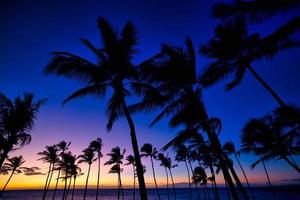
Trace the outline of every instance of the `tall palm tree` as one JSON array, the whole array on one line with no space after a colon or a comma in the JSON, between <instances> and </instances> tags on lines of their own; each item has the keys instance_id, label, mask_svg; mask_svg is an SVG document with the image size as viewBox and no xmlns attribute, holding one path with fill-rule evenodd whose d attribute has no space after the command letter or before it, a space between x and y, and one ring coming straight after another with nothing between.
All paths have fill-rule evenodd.
<instances>
[{"instance_id":1,"label":"tall palm tree","mask_svg":"<svg viewBox=\"0 0 300 200\"><path fill-rule=\"evenodd\" d=\"M117 173L118 177L118 199L120 199L120 192L122 196L122 199L124 199L124 197L122 184L121 177L121 173L123 170L121 167L121 166L123 163L123 161L124 155L126 151L125 148L121 153L121 151L120 147L117 146L111 150L111 153L106 154L111 157L110 158L104 165L113 165L110 170L109 173Z\"/></svg>"},{"instance_id":2,"label":"tall palm tree","mask_svg":"<svg viewBox=\"0 0 300 200\"><path fill-rule=\"evenodd\" d=\"M136 183L135 182L136 176L135 161L134 156L132 155L128 155L126 158L127 163L123 165L132 165L133 169L133 180L134 178L133 185L133 200L135 200L135 187Z\"/></svg>"},{"instance_id":3,"label":"tall palm tree","mask_svg":"<svg viewBox=\"0 0 300 200\"><path fill-rule=\"evenodd\" d=\"M160 200L161 198L158 186L157 184L155 172L153 160L155 160L157 158L157 154L158 152L156 148L153 148L152 144L148 143L145 143L141 148L141 150L140 150L142 154L141 153L141 157L150 157L151 164L152 168L152 172L154 181L158 196L158 199Z\"/></svg>"},{"instance_id":4,"label":"tall palm tree","mask_svg":"<svg viewBox=\"0 0 300 200\"><path fill-rule=\"evenodd\" d=\"M34 123L40 108L45 102L45 99L41 100L34 101L34 96L30 93L24 93L23 97L19 96L12 100L7 97L2 93L0 93L0 139L1 143L0 152L0 168L1 168L10 151L12 151L14 148L21 147L30 143L31 139L31 135L29 134L34 125Z\"/></svg>"},{"instance_id":5,"label":"tall palm tree","mask_svg":"<svg viewBox=\"0 0 300 200\"><path fill-rule=\"evenodd\" d=\"M61 178L59 179L64 180L64 188L62 198L62 200L64 200L66 199L67 187L68 189L67 184L69 178L70 180L72 167L74 167L74 164L77 159L79 159L79 157L77 157L74 155L69 151L67 152L63 152L65 153L61 154L61 160L59 160L58 164L58 168L61 170L62 176L59 177ZM70 186L70 181L69 184Z\"/></svg>"},{"instance_id":6,"label":"tall palm tree","mask_svg":"<svg viewBox=\"0 0 300 200\"><path fill-rule=\"evenodd\" d=\"M56 145L60 152L60 156L64 154L68 149L71 143L71 142L62 141L60 142ZM56 182L53 194L52 200L55 200L57 188L58 186L58 182L60 178L61 169L62 168L58 167L58 172L56 180Z\"/></svg>"},{"instance_id":7,"label":"tall palm tree","mask_svg":"<svg viewBox=\"0 0 300 200\"><path fill-rule=\"evenodd\" d=\"M204 199L208 199L206 197L207 194L209 200L210 198L210 197L207 187L207 175L205 171L205 169L200 166L196 167L195 167L193 171L194 171L194 173L192 177L193 182L204 186Z\"/></svg>"},{"instance_id":8,"label":"tall palm tree","mask_svg":"<svg viewBox=\"0 0 300 200\"><path fill-rule=\"evenodd\" d=\"M166 158L164 154L162 153L158 153L157 157L157 161L158 160L161 162L160 165L161 166L165 168L166 177L167 185L166 183L167 189L167 194L168 200L170 199L169 183L168 172L167 164L166 162Z\"/></svg>"},{"instance_id":9,"label":"tall palm tree","mask_svg":"<svg viewBox=\"0 0 300 200\"><path fill-rule=\"evenodd\" d=\"M215 193L215 199L220 199L220 197L217 186L216 181L216 177L214 168L217 164L216 162L217 160L213 152L213 148L209 144L205 143L201 143L200 145L197 145L197 149L199 156L199 162L204 168L208 168L210 170L211 176L211 177L207 179L210 180L212 183L212 189L214 189Z\"/></svg>"},{"instance_id":10,"label":"tall palm tree","mask_svg":"<svg viewBox=\"0 0 300 200\"><path fill-rule=\"evenodd\" d=\"M81 171L81 169L77 164L73 164L70 168L70 173L73 178L72 194L71 199L73 200L74 196L76 181L77 177L81 176L84 174Z\"/></svg>"},{"instance_id":11,"label":"tall palm tree","mask_svg":"<svg viewBox=\"0 0 300 200\"><path fill-rule=\"evenodd\" d=\"M247 177L245 172L240 161L238 157L238 152L236 151L234 143L231 141L226 142L223 146L223 150L224 148L225 153L229 154L227 155L233 154L242 172L247 184L249 192L250 192L252 199L254 199L254 196L250 186L250 184Z\"/></svg>"},{"instance_id":12,"label":"tall palm tree","mask_svg":"<svg viewBox=\"0 0 300 200\"><path fill-rule=\"evenodd\" d=\"M43 156L37 160L41 160L47 163L49 163L48 171L46 180L43 193L43 200L46 198L47 194L47 192L49 188L52 178L54 170L55 165L58 161L58 150L56 145L51 145L53 146L46 146L44 151L38 153L39 156Z\"/></svg>"},{"instance_id":13,"label":"tall palm tree","mask_svg":"<svg viewBox=\"0 0 300 200\"><path fill-rule=\"evenodd\" d=\"M201 86L196 75L196 70L195 53L192 42L188 37L185 42L187 48L175 47L168 45L163 45L160 55L157 56L144 62L139 65L141 77L146 82L143 86L135 87L137 91L144 95L142 101L131 106L130 107L130 111L134 112L145 111L151 111L159 107L162 110L152 122L151 125L153 125L164 117L170 116L169 125L173 127L183 125L188 129L200 129L207 134L209 141L214 148L216 156L220 163L225 180L227 180L229 187L234 199L238 199L239 197L231 176L228 170L228 164L224 157L224 153L219 139L217 133L220 128L220 120L209 116L207 112L202 99Z\"/></svg>"},{"instance_id":14,"label":"tall palm tree","mask_svg":"<svg viewBox=\"0 0 300 200\"><path fill-rule=\"evenodd\" d=\"M175 160L178 162L184 162L185 164L188 176L189 189L189 193L190 199L192 199L192 195L191 182L190 171L188 165L188 158L189 152L187 151L189 151L187 147L185 145L181 144L181 145L177 147L176 151L176 155Z\"/></svg>"},{"instance_id":15,"label":"tall palm tree","mask_svg":"<svg viewBox=\"0 0 300 200\"><path fill-rule=\"evenodd\" d=\"M233 76L233 80L226 85L226 90L230 90L240 84L244 77L246 72L249 71L255 78L272 96L276 100L280 106L285 106L284 101L279 96L268 84L255 70L252 65L255 62L266 58L271 59L281 51L299 46L299 41L292 38L295 31L299 25L300 18L296 21L292 21L288 24L282 26L273 34L262 38L258 33L249 34L247 29L246 22L240 18L238 19L218 25L215 30L215 34L214 38L210 39L208 43L204 45L200 48L200 53L209 58L214 59L203 72L200 80L203 86L207 87L231 75Z\"/></svg>"},{"instance_id":16,"label":"tall palm tree","mask_svg":"<svg viewBox=\"0 0 300 200\"><path fill-rule=\"evenodd\" d=\"M18 156L16 157L8 158L7 160L8 162L3 165L3 168L5 168L0 170L5 170L4 174L5 173L8 173L8 171L11 171L11 173L3 188L0 193L0 198L2 197L3 193L5 190L13 175L16 174L22 173L22 167L21 167L24 163L25 161L22 156ZM2 172L3 174L3 171Z\"/></svg>"},{"instance_id":17,"label":"tall palm tree","mask_svg":"<svg viewBox=\"0 0 300 200\"><path fill-rule=\"evenodd\" d=\"M126 86L136 85L137 72L135 67L131 61L133 57L137 52L136 46L137 42L137 31L132 23L127 22L119 36L117 32L104 18L98 18L98 27L100 31L103 46L101 49L94 46L86 39L81 40L97 57L97 62L96 64L78 56L67 52L55 52L52 60L49 65L45 68L46 73L51 73L73 79L83 80L86 84L84 87L78 90L65 99L64 103L76 98L90 95L100 97L105 96L107 88L111 88L113 92L111 97L107 105L107 113L108 117L107 130L111 130L115 121L121 116L125 116L129 126L132 146L136 161L137 173L139 183L141 199L147 199L147 195L143 172L143 168L139 153L139 149L134 122L129 112L126 99L131 94L130 89Z\"/></svg>"},{"instance_id":18,"label":"tall palm tree","mask_svg":"<svg viewBox=\"0 0 300 200\"><path fill-rule=\"evenodd\" d=\"M102 152L100 151L102 151L102 147L103 145L102 140L101 138L97 138L97 139L91 142L89 146L89 148L90 148L97 153L98 165L98 169L97 182L96 199L97 200L98 200L99 192L100 176L100 161L103 156Z\"/></svg>"},{"instance_id":19,"label":"tall palm tree","mask_svg":"<svg viewBox=\"0 0 300 200\"><path fill-rule=\"evenodd\" d=\"M94 161L98 158L95 158L95 154L93 150L94 149L88 148L87 148L83 150L83 154L79 156L80 158L78 162L79 163L87 163L88 165L88 170L86 180L85 188L84 192L84 196L83 199L85 200L87 192L87 189L89 178L91 166L93 162Z\"/></svg>"}]
</instances>

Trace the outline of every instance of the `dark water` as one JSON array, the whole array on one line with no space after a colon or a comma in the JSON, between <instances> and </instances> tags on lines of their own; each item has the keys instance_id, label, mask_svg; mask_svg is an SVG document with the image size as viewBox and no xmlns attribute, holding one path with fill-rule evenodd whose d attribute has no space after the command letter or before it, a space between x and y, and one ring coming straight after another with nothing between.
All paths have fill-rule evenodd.
<instances>
[{"instance_id":1,"label":"dark water","mask_svg":"<svg viewBox=\"0 0 300 200\"><path fill-rule=\"evenodd\" d=\"M11 200L42 200L42 190L16 190L14 191L6 191L3 195L2 199ZM275 192L276 200L284 199L289 200L300 200L300 187L278 187L274 188ZM272 198L270 192L265 188L255 188L251 190L253 190L254 198L260 200L268 200ZM117 199L117 190L113 189L102 189L99 196L101 200L113 200ZM189 199L189 190L184 188L180 189L176 189L176 200L182 200ZM133 200L133 190L129 189L124 189L124 200ZM154 200L158 199L156 190L152 189L148 189L148 193L149 199ZM74 200L79 200L83 199L83 190L79 189L75 191ZM95 189L90 189L87 193L87 200L95 199ZM221 199L227 199L227 191L224 189L219 189L219 192ZM167 200L167 189L160 189L162 200ZM208 190L208 193L206 193L206 199L208 200L208 194L209 194L210 199L212 200L214 194L212 190ZM62 199L62 190L58 190L57 194L56 199ZM204 194L205 196L204 190L199 190L200 199L205 199ZM192 195L193 199L197 200L197 192L194 188ZM52 191L50 190L48 194L48 199L52 199ZM170 200L173 200L174 198L172 194L173 190L170 190ZM68 199L71 199L71 193L69 193ZM138 200L138 191L135 199Z\"/></svg>"}]
</instances>

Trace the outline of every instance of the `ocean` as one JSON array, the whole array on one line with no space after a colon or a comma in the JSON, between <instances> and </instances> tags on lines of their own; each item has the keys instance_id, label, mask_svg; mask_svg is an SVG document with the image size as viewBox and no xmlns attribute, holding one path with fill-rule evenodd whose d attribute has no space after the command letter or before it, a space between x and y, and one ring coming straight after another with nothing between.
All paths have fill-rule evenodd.
<instances>
[{"instance_id":1,"label":"ocean","mask_svg":"<svg viewBox=\"0 0 300 200\"><path fill-rule=\"evenodd\" d=\"M1 199L10 200L42 200L42 190L7 190L3 195ZM274 188L276 200L284 199L287 200L300 200L300 192L299 187L290 187L287 186L283 187L278 187ZM254 196L254 198L258 200L268 200L273 198L270 192L267 188L254 188L252 189ZM100 189L99 194L99 199L104 200L117 200L117 189ZM184 200L189 199L189 190L185 188L177 188L176 191L176 200ZM124 200L133 200L133 189L124 189ZM74 200L82 200L84 189L76 189L75 191ZM149 199L153 200L157 200L157 193L155 189L148 189L148 193ZM94 200L96 189L88 189L86 200ZM222 200L228 199L226 188L222 188L218 190ZM167 200L167 189L160 189L161 197L162 200ZM209 198L208 197L206 192L206 199L208 200L213 199L214 191L208 188ZM203 189L199 189L200 199L205 199L205 194ZM56 199L61 199L63 191L58 189ZM197 200L197 193L194 188L192 194L193 199ZM174 200L173 192L172 188L170 188L170 200ZM48 194L46 199L52 199L52 191L50 190ZM68 199L72 200L71 199L71 190L68 195ZM140 199L136 190L136 200Z\"/></svg>"}]
</instances>

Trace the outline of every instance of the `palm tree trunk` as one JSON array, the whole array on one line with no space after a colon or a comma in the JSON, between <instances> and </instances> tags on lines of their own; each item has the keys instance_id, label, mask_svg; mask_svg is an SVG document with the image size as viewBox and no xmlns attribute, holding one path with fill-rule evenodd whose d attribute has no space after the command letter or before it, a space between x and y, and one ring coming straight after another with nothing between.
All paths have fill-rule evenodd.
<instances>
[{"instance_id":1,"label":"palm tree trunk","mask_svg":"<svg viewBox=\"0 0 300 200\"><path fill-rule=\"evenodd\" d=\"M170 196L169 187L168 174L166 166L165 168L166 175L167 181L167 192L168 200L170 200Z\"/></svg>"},{"instance_id":2,"label":"palm tree trunk","mask_svg":"<svg viewBox=\"0 0 300 200\"><path fill-rule=\"evenodd\" d=\"M136 185L135 180L136 179L135 176L136 178L135 173L136 175L135 170L135 166L133 163L133 180L134 178L133 183L133 200L135 200L135 183Z\"/></svg>"},{"instance_id":3,"label":"palm tree trunk","mask_svg":"<svg viewBox=\"0 0 300 200\"><path fill-rule=\"evenodd\" d=\"M1 198L5 190L13 175L15 171L16 170L13 170L9 178L1 191L0 195L0 199Z\"/></svg>"},{"instance_id":4,"label":"palm tree trunk","mask_svg":"<svg viewBox=\"0 0 300 200\"><path fill-rule=\"evenodd\" d=\"M203 184L204 190L204 199L206 200L207 198L206 189Z\"/></svg>"},{"instance_id":5,"label":"palm tree trunk","mask_svg":"<svg viewBox=\"0 0 300 200\"><path fill-rule=\"evenodd\" d=\"M65 178L64 189L63 193L62 200L65 200L65 196L67 187L67 178ZM67 170L66 169L66 171L67 171Z\"/></svg>"},{"instance_id":6,"label":"palm tree trunk","mask_svg":"<svg viewBox=\"0 0 300 200\"><path fill-rule=\"evenodd\" d=\"M74 196L75 187L76 177L75 175L73 182L72 195L71 200L73 200Z\"/></svg>"},{"instance_id":7,"label":"palm tree trunk","mask_svg":"<svg viewBox=\"0 0 300 200\"><path fill-rule=\"evenodd\" d=\"M147 200L147 194L144 177L144 170L141 162L138 144L136 134L134 123L128 110L128 108L124 100L122 104L122 108L123 110L129 126L130 128L131 141L135 159L136 165L137 177L138 177L140 193L140 198L143 200Z\"/></svg>"},{"instance_id":8,"label":"palm tree trunk","mask_svg":"<svg viewBox=\"0 0 300 200\"><path fill-rule=\"evenodd\" d=\"M228 200L232 199L231 198L230 195L230 193L227 182L226 181L225 179L225 186Z\"/></svg>"},{"instance_id":9,"label":"palm tree trunk","mask_svg":"<svg viewBox=\"0 0 300 200\"><path fill-rule=\"evenodd\" d=\"M200 200L200 194L198 189L198 185L196 182L195 185L197 194L198 200ZM193 176L194 176L194 171L190 160L188 160L189 165Z\"/></svg>"},{"instance_id":10,"label":"palm tree trunk","mask_svg":"<svg viewBox=\"0 0 300 200\"><path fill-rule=\"evenodd\" d=\"M220 141L218 137L214 132L209 129L206 131L210 142L212 146L216 156L220 163L220 166L222 170L224 178L227 181L229 189L234 200L239 200L239 198L238 193L236 189L231 176L228 170L228 163L224 158L224 152L222 151L222 147Z\"/></svg>"},{"instance_id":11,"label":"palm tree trunk","mask_svg":"<svg viewBox=\"0 0 300 200\"><path fill-rule=\"evenodd\" d=\"M119 179L120 175L118 172L118 200L120 200L120 177Z\"/></svg>"},{"instance_id":12,"label":"palm tree trunk","mask_svg":"<svg viewBox=\"0 0 300 200\"><path fill-rule=\"evenodd\" d=\"M241 170L243 174L247 184L249 192L250 192L251 198L252 199L254 200L254 197L253 192L250 186L248 179L244 170L242 166L242 164L241 164L236 152L234 152L235 159L236 159Z\"/></svg>"},{"instance_id":13,"label":"palm tree trunk","mask_svg":"<svg viewBox=\"0 0 300 200\"><path fill-rule=\"evenodd\" d=\"M251 65L248 65L247 68L253 75L263 86L272 96L277 102L281 107L285 107L286 105L282 99L277 94L263 79L254 69Z\"/></svg>"},{"instance_id":14,"label":"palm tree trunk","mask_svg":"<svg viewBox=\"0 0 300 200\"><path fill-rule=\"evenodd\" d=\"M185 164L188 176L189 190L189 192L190 200L192 200L192 192L191 187L190 174L188 166L186 159L185 162L184 160Z\"/></svg>"},{"instance_id":15,"label":"palm tree trunk","mask_svg":"<svg viewBox=\"0 0 300 200\"><path fill-rule=\"evenodd\" d=\"M42 199L45 200L46 196L46 192L48 183L48 181L51 169L52 163L49 164L48 173L46 179L45 185L44 188L43 195Z\"/></svg>"},{"instance_id":16,"label":"palm tree trunk","mask_svg":"<svg viewBox=\"0 0 300 200\"><path fill-rule=\"evenodd\" d=\"M267 176L268 184L270 190L272 195L272 199L275 199L275 195L273 189L269 176L269 175L266 168L264 160L262 160L263 167L266 175Z\"/></svg>"},{"instance_id":17,"label":"palm tree trunk","mask_svg":"<svg viewBox=\"0 0 300 200\"><path fill-rule=\"evenodd\" d=\"M289 161L288 157L284 156L286 157L283 157L285 161L299 173L300 173L300 168L296 165L290 160Z\"/></svg>"},{"instance_id":18,"label":"palm tree trunk","mask_svg":"<svg viewBox=\"0 0 300 200\"><path fill-rule=\"evenodd\" d=\"M124 200L124 195L122 183L121 179L121 175L119 172L119 183L121 192L122 200Z\"/></svg>"},{"instance_id":19,"label":"palm tree trunk","mask_svg":"<svg viewBox=\"0 0 300 200\"><path fill-rule=\"evenodd\" d=\"M174 182L172 174L170 167L169 169L170 175L172 183L173 188L174 198L176 200L176 191Z\"/></svg>"},{"instance_id":20,"label":"palm tree trunk","mask_svg":"<svg viewBox=\"0 0 300 200\"><path fill-rule=\"evenodd\" d=\"M213 181L212 179L212 181L213 187L215 191L215 199L219 200L220 198L218 190L216 183L216 180L214 170L212 165L209 165L209 166L211 173Z\"/></svg>"},{"instance_id":21,"label":"palm tree trunk","mask_svg":"<svg viewBox=\"0 0 300 200\"><path fill-rule=\"evenodd\" d=\"M61 169L59 169L56 182L53 195L52 200L55 200L56 193L58 185L58 183L60 176Z\"/></svg>"},{"instance_id":22,"label":"palm tree trunk","mask_svg":"<svg viewBox=\"0 0 300 200\"><path fill-rule=\"evenodd\" d=\"M67 190L65 199L69 198L68 197L68 195L69 193L72 180L72 177L70 177L69 180L69 182Z\"/></svg>"},{"instance_id":23,"label":"palm tree trunk","mask_svg":"<svg viewBox=\"0 0 300 200\"><path fill-rule=\"evenodd\" d=\"M153 160L152 156L150 156L152 168L152 170L154 181L158 196L159 200L161 200L159 189L157 184L155 172L154 167Z\"/></svg>"},{"instance_id":24,"label":"palm tree trunk","mask_svg":"<svg viewBox=\"0 0 300 200\"><path fill-rule=\"evenodd\" d=\"M242 194L244 198L244 199L249 200L249 198L247 192L244 187L240 181L238 176L235 171L233 165L226 154L225 153L225 158L229 166L230 171L234 179Z\"/></svg>"},{"instance_id":25,"label":"palm tree trunk","mask_svg":"<svg viewBox=\"0 0 300 200\"><path fill-rule=\"evenodd\" d=\"M47 193L49 189L51 182L54 171L54 164L53 162L51 172L48 183L47 188L45 192L45 198L47 195Z\"/></svg>"},{"instance_id":26,"label":"palm tree trunk","mask_svg":"<svg viewBox=\"0 0 300 200\"><path fill-rule=\"evenodd\" d=\"M90 172L91 164L89 164L87 177L86 180L85 188L84 192L84 196L83 200L87 199L86 198L87 189L89 177Z\"/></svg>"},{"instance_id":27,"label":"palm tree trunk","mask_svg":"<svg viewBox=\"0 0 300 200\"><path fill-rule=\"evenodd\" d=\"M101 167L100 162L100 158L101 158L99 154L98 156L98 168L97 183L96 196L96 200L98 200L99 190L100 176L100 165Z\"/></svg>"}]
</instances>

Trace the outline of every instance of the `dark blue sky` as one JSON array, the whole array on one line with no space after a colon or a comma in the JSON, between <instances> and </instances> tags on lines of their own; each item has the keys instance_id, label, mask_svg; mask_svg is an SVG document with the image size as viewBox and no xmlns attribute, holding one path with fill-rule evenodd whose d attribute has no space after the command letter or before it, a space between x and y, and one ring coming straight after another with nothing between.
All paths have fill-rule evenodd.
<instances>
[{"instance_id":1,"label":"dark blue sky","mask_svg":"<svg viewBox=\"0 0 300 200\"><path fill-rule=\"evenodd\" d=\"M66 120L71 124L73 119L75 124L82 123L81 130L89 130L89 127L84 127L85 121L99 120L103 126L100 131L104 131L105 118L104 113L105 103L94 98L87 98L75 101L63 107L59 104L70 93L81 85L77 82L42 74L43 67L49 62L51 51L68 51L90 59L94 59L78 39L84 37L89 39L97 45L101 45L96 23L97 17L103 16L119 29L129 20L135 24L139 32L140 42L138 46L140 53L136 56L135 61L137 63L158 52L161 43L183 44L184 38L187 35L191 37L197 50L203 44L213 36L213 30L218 21L210 17L210 8L217 0L207 1L201 0L187 1L181 0L173 1L167 0L163 1L155 0L151 1L131 0L126 1L76 0L53 0L49 1L29 0L12 1L8 0L0 0L0 91L11 97L18 95L25 91L31 91L39 98L49 98L48 104L41 111L42 118L38 120L38 127L56 126L54 122L61 116L65 116L59 122ZM227 140L233 140L239 147L239 140L241 129L250 118L261 116L277 106L272 98L248 72L242 83L232 91L224 93L224 81L204 91L204 96L207 107L211 116L219 116L223 121L223 130L220 136L223 142ZM271 61L263 61L253 64L255 68L284 100L289 103L300 104L300 88L299 49L293 49L282 53ZM146 129L153 115L135 115L135 120L140 130L139 137L142 145L144 138L152 137L144 134L153 132L153 145L160 147L166 143L176 131L166 127L165 120L150 130ZM252 31L259 31L263 34L269 33L294 14L290 14L277 17L259 26L252 27ZM55 128L55 139L60 140L60 136L67 137L68 127L63 126ZM199 72L209 61L198 53L197 58ZM280 169L291 170L284 164L278 161L278 165L271 163L270 167L275 171ZM78 135L72 140L77 140L79 145L81 140L85 140L84 135ZM49 140L45 140L35 144L41 147L48 144ZM254 158L246 155L245 163L249 164ZM126 127L126 123L121 121L115 126ZM293 177L293 173L289 171L288 176ZM90 135L96 137L97 131ZM114 132L108 137L114 137ZM42 132L36 134L42 137Z\"/></svg>"}]
</instances>

